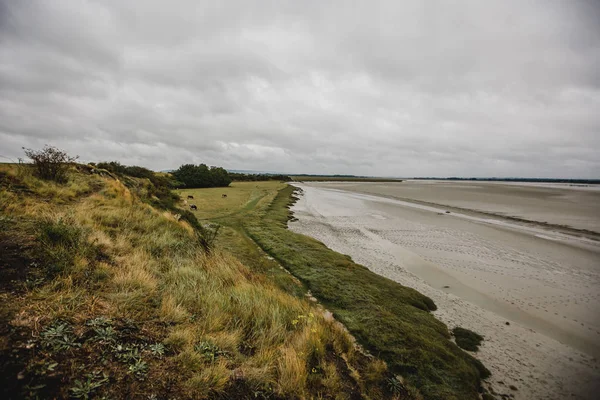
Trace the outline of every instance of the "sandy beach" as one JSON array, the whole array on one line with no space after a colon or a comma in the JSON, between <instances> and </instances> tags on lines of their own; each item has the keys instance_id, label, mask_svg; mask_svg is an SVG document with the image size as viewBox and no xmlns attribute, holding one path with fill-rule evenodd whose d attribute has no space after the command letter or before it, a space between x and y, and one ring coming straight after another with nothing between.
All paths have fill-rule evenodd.
<instances>
[{"instance_id":1,"label":"sandy beach","mask_svg":"<svg viewBox=\"0 0 600 400\"><path fill-rule=\"evenodd\" d=\"M305 193L293 208L298 221L289 224L292 230L312 236L339 252L346 254L377 273L416 289L434 299L439 308L435 315L450 327L459 326L471 329L485 336L486 340L477 355L493 373L489 384L496 393L520 399L594 399L600 386L600 245L596 232L600 232L600 192L598 188L557 185L417 181L398 183L321 183L297 184ZM514 217L534 222L524 222L506 217Z\"/></svg>"}]
</instances>

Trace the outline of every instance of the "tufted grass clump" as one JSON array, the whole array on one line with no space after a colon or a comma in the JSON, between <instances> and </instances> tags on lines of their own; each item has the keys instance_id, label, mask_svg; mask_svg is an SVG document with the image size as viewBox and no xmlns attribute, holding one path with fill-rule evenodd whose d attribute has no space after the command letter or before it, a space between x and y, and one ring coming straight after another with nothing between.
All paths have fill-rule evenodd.
<instances>
[{"instance_id":1,"label":"tufted grass clump","mask_svg":"<svg viewBox=\"0 0 600 400\"><path fill-rule=\"evenodd\" d=\"M470 330L460 327L456 327L451 331L454 337L458 346L463 349L468 351L475 352L479 350L479 347L484 338L480 335Z\"/></svg>"}]
</instances>

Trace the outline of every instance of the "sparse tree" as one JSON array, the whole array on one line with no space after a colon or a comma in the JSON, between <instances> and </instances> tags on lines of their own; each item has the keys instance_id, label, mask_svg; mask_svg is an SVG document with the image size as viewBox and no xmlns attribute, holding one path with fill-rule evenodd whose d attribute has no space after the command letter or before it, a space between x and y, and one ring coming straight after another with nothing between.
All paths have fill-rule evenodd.
<instances>
[{"instance_id":1,"label":"sparse tree","mask_svg":"<svg viewBox=\"0 0 600 400\"><path fill-rule=\"evenodd\" d=\"M42 150L35 150L23 147L26 156L30 158L33 162L35 170L35 173L40 179L51 180L61 183L67 182L67 173L69 166L75 162L78 158L78 156L73 157L68 155L65 151L59 149L53 146L46 145Z\"/></svg>"}]
</instances>

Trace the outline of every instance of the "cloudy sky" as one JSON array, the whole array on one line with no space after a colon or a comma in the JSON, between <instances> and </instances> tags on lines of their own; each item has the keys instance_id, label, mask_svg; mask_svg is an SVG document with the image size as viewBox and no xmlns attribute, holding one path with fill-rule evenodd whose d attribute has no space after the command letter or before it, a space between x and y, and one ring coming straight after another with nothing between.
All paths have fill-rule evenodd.
<instances>
[{"instance_id":1,"label":"cloudy sky","mask_svg":"<svg viewBox=\"0 0 600 400\"><path fill-rule=\"evenodd\" d=\"M321 0L263 1L61 0L0 0L0 156L15 159L22 156L21 146L38 148L48 143L65 149L86 161L113 160L164 170L191 162L242 169L288 172L360 174L392 176L519 176L600 178L600 3L596 0L333 1Z\"/></svg>"}]
</instances>

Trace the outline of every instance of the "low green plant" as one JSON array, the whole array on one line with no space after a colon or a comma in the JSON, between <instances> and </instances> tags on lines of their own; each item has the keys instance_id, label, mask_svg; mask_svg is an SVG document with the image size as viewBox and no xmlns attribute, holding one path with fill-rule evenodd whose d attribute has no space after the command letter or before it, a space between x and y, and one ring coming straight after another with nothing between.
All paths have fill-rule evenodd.
<instances>
[{"instance_id":1,"label":"low green plant","mask_svg":"<svg viewBox=\"0 0 600 400\"><path fill-rule=\"evenodd\" d=\"M73 333L71 326L67 322L58 321L49 326L40 333L41 342L42 346L49 349L53 352L58 352L70 349L76 347L80 347L80 344L76 342L76 338Z\"/></svg>"},{"instance_id":2,"label":"low green plant","mask_svg":"<svg viewBox=\"0 0 600 400\"><path fill-rule=\"evenodd\" d=\"M47 364L46 365L46 371L49 372L54 372L55 368L59 365L58 364L57 362L51 362Z\"/></svg>"},{"instance_id":3,"label":"low green plant","mask_svg":"<svg viewBox=\"0 0 600 400\"><path fill-rule=\"evenodd\" d=\"M149 349L152 355L158 358L162 358L164 355L166 350L165 346L161 343L154 343L156 344L151 344L148 349Z\"/></svg>"},{"instance_id":4,"label":"low green plant","mask_svg":"<svg viewBox=\"0 0 600 400\"><path fill-rule=\"evenodd\" d=\"M97 328L111 326L112 324L112 320L106 317L102 316L87 320L85 325L93 328Z\"/></svg>"},{"instance_id":5,"label":"low green plant","mask_svg":"<svg viewBox=\"0 0 600 400\"><path fill-rule=\"evenodd\" d=\"M402 382L396 377L392 377L388 379L387 380L387 385L388 389L392 394L397 395L406 395L407 391L407 390Z\"/></svg>"},{"instance_id":6,"label":"low green plant","mask_svg":"<svg viewBox=\"0 0 600 400\"><path fill-rule=\"evenodd\" d=\"M227 355L227 352L222 350L217 346L211 342L207 341L203 341L197 344L196 344L194 348L198 353L202 354L205 359L213 363L217 358Z\"/></svg>"},{"instance_id":7,"label":"low green plant","mask_svg":"<svg viewBox=\"0 0 600 400\"><path fill-rule=\"evenodd\" d=\"M24 283L23 284L26 289L30 290L40 286L41 285L45 282L45 278L41 276L32 276L34 275L27 277ZM37 264L36 263L32 263L32 267L36 268Z\"/></svg>"},{"instance_id":8,"label":"low green plant","mask_svg":"<svg viewBox=\"0 0 600 400\"><path fill-rule=\"evenodd\" d=\"M100 327L94 328L94 333L93 340L98 341L104 343L111 343L116 341L118 334L116 330L111 326L104 327Z\"/></svg>"},{"instance_id":9,"label":"low green plant","mask_svg":"<svg viewBox=\"0 0 600 400\"><path fill-rule=\"evenodd\" d=\"M137 379L141 380L145 379L146 375L148 371L148 367L147 363L140 358L135 360L132 364L130 364L128 369L130 373L134 375Z\"/></svg>"},{"instance_id":10,"label":"low green plant","mask_svg":"<svg viewBox=\"0 0 600 400\"><path fill-rule=\"evenodd\" d=\"M103 385L109 381L107 374L102 374L98 372L94 372L85 375L85 380L75 380L74 384L69 390L72 397L80 399L90 399L94 393Z\"/></svg>"},{"instance_id":11,"label":"low green plant","mask_svg":"<svg viewBox=\"0 0 600 400\"><path fill-rule=\"evenodd\" d=\"M131 345L125 345L119 344L113 347L113 352L118 360L124 363L128 364L136 361L137 360L141 359L141 352L139 346Z\"/></svg>"},{"instance_id":12,"label":"low green plant","mask_svg":"<svg viewBox=\"0 0 600 400\"><path fill-rule=\"evenodd\" d=\"M25 384L23 388L23 394L25 398L37 399L41 398L40 397L39 391L43 390L46 386L45 384Z\"/></svg>"},{"instance_id":13,"label":"low green plant","mask_svg":"<svg viewBox=\"0 0 600 400\"><path fill-rule=\"evenodd\" d=\"M484 338L480 335L470 330L460 327L455 327L452 331L456 341L457 345L461 348L465 350L474 352L478 351L480 345Z\"/></svg>"}]
</instances>

